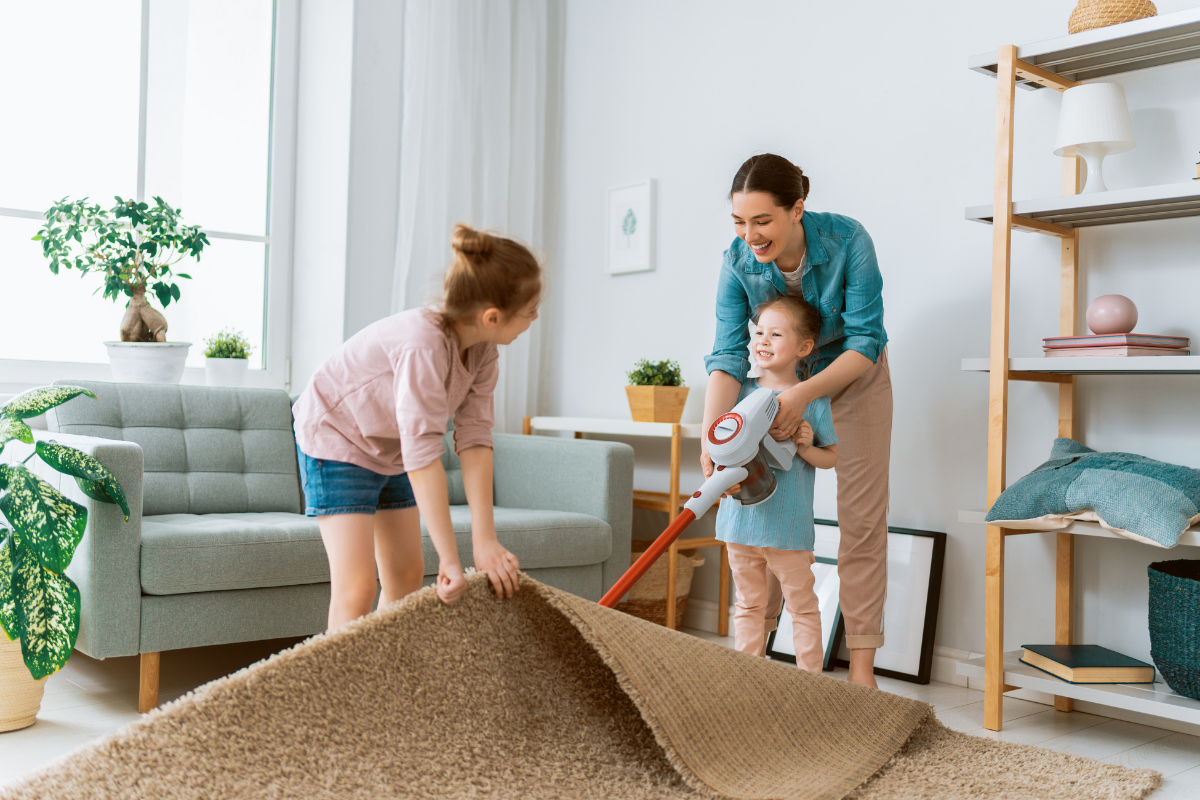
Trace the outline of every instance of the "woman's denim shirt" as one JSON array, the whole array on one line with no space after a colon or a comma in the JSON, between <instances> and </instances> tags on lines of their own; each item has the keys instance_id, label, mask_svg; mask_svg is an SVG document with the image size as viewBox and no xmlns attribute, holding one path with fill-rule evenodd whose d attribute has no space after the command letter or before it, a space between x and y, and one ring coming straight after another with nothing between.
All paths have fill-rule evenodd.
<instances>
[{"instance_id":1,"label":"woman's denim shirt","mask_svg":"<svg viewBox=\"0 0 1200 800\"><path fill-rule=\"evenodd\" d=\"M812 374L820 372L846 350L855 350L875 362L888 341L883 324L882 280L871 238L858 221L838 214L805 211L802 218L806 238L807 256L801 281L804 298L819 310L822 322ZM724 254L716 300L717 329L713 351L705 360L706 372L721 370L743 382L750 367L747 348L750 340L748 324L757 305L787 292L783 275L775 263L760 264L744 241L738 237Z\"/></svg>"}]
</instances>

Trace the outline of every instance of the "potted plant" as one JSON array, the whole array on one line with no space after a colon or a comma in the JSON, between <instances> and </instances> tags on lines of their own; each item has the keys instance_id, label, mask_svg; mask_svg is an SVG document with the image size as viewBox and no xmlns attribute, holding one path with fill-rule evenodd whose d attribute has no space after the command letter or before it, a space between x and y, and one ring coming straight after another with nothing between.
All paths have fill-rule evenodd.
<instances>
[{"instance_id":1,"label":"potted plant","mask_svg":"<svg viewBox=\"0 0 1200 800\"><path fill-rule=\"evenodd\" d=\"M239 330L225 329L212 338L205 340L205 353L206 383L210 386L240 387L244 384L248 366L248 360L253 348Z\"/></svg>"},{"instance_id":2,"label":"potted plant","mask_svg":"<svg viewBox=\"0 0 1200 800\"><path fill-rule=\"evenodd\" d=\"M633 421L678 423L681 419L688 392L681 375L679 365L673 361L662 361L654 363L642 359L636 363L634 369L627 373L629 384L626 389Z\"/></svg>"},{"instance_id":3,"label":"potted plant","mask_svg":"<svg viewBox=\"0 0 1200 800\"><path fill-rule=\"evenodd\" d=\"M178 211L156 196L153 204L118 198L110 210L83 200L62 199L45 212L46 223L33 239L40 242L52 272L58 274L61 267L102 274L104 299L128 298L120 329L120 341L105 342L116 381L131 382L176 383L181 379L190 342L166 342L167 323L162 313L151 305L147 297L148 289L164 308L181 297L175 278L191 279L188 273L175 273L171 267L185 257L199 258L209 239L198 226L183 225Z\"/></svg>"},{"instance_id":4,"label":"potted plant","mask_svg":"<svg viewBox=\"0 0 1200 800\"><path fill-rule=\"evenodd\" d=\"M49 440L40 440L26 458L18 464L0 464L0 628L5 636L0 638L0 732L32 725L40 705L46 678L65 665L74 648L80 621L80 594L76 585L64 574L85 531L88 513L84 507L70 500L24 465L35 455L54 470L74 478L82 491L93 499L120 506L127 522L130 513L122 487L110 472L91 456ZM0 408L0 451L13 440L35 445L31 429L24 421L83 393L95 399L95 394L81 387L54 386L35 389L18 396Z\"/></svg>"}]
</instances>

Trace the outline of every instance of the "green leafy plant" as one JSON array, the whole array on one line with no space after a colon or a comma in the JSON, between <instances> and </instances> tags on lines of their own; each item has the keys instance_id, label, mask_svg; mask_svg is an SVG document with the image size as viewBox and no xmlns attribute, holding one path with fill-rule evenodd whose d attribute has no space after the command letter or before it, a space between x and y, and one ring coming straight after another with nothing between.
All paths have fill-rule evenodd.
<instances>
[{"instance_id":1,"label":"green leafy plant","mask_svg":"<svg viewBox=\"0 0 1200 800\"><path fill-rule=\"evenodd\" d=\"M151 306L146 298L147 289L151 290L164 308L181 297L175 278L191 279L189 274L173 272L172 266L185 257L198 258L209 240L200 227L183 225L180 210L171 207L159 197L154 197L154 205L118 198L111 209L88 203L86 198L75 201L64 198L45 212L46 222L33 240L40 242L52 272L58 275L61 268L76 269L82 273L97 272L103 276L103 297L114 301L123 296L129 298L120 327L121 340L128 342L166 342L167 322L161 312Z\"/></svg>"},{"instance_id":2,"label":"green leafy plant","mask_svg":"<svg viewBox=\"0 0 1200 800\"><path fill-rule=\"evenodd\" d=\"M627 241L626 243L628 247L630 243L630 237L636 232L637 222L636 216L632 208L629 208L622 222L622 232L625 234Z\"/></svg>"},{"instance_id":3,"label":"green leafy plant","mask_svg":"<svg viewBox=\"0 0 1200 800\"><path fill-rule=\"evenodd\" d=\"M92 392L81 387L53 386L30 390L0 407L0 451L14 439L36 447L20 464L0 464L0 567L0 627L9 640L20 639L24 663L36 681L57 671L68 661L78 636L81 606L79 588L64 574L86 529L87 509L67 498L24 465L37 454L52 469L73 477L83 492L94 500L119 505L127 522L130 514L124 491L114 476L96 459L48 439L36 442L26 421L81 394L96 398Z\"/></svg>"},{"instance_id":4,"label":"green leafy plant","mask_svg":"<svg viewBox=\"0 0 1200 800\"><path fill-rule=\"evenodd\" d=\"M650 362L642 358L635 365L634 369L626 374L630 385L643 386L685 386L678 363L673 361Z\"/></svg>"},{"instance_id":5,"label":"green leafy plant","mask_svg":"<svg viewBox=\"0 0 1200 800\"><path fill-rule=\"evenodd\" d=\"M248 359L252 351L249 341L238 331L230 329L225 329L213 337L205 340L206 349L204 354L206 358Z\"/></svg>"}]
</instances>

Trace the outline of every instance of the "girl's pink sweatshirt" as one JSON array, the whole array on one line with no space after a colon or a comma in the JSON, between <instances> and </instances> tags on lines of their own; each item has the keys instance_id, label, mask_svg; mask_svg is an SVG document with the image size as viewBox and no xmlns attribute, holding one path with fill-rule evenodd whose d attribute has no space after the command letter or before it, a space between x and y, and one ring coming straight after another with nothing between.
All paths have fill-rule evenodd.
<instances>
[{"instance_id":1,"label":"girl's pink sweatshirt","mask_svg":"<svg viewBox=\"0 0 1200 800\"><path fill-rule=\"evenodd\" d=\"M455 453L477 445L493 447L494 402L493 394L498 378L498 349L493 343L479 343L468 348L466 366L459 355L456 336L442 329L435 312L421 308L398 313L372 324L350 338L318 370L294 406L294 427L299 448L310 457L351 463L384 475L395 475L425 467L441 456L448 421L453 415Z\"/></svg>"}]
</instances>

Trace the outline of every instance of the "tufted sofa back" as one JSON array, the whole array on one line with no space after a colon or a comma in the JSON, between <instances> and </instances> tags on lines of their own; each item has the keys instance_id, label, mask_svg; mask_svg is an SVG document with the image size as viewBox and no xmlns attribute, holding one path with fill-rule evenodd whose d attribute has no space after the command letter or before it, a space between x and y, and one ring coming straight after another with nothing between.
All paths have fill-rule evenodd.
<instances>
[{"instance_id":1,"label":"tufted sofa back","mask_svg":"<svg viewBox=\"0 0 1200 800\"><path fill-rule=\"evenodd\" d=\"M85 387L97 394L97 401L81 395L47 413L48 430L135 442L142 447L144 464L143 515L227 513L280 511L302 513L290 400L285 392L277 390L150 384L127 384L90 381L61 381L57 383Z\"/></svg>"}]
</instances>

